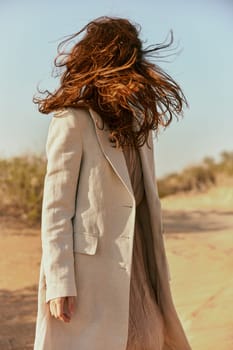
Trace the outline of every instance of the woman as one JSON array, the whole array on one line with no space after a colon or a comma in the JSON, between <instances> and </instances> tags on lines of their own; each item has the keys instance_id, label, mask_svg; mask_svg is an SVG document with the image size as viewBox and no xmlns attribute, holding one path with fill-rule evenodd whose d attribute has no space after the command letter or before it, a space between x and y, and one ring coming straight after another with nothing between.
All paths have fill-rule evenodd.
<instances>
[{"instance_id":1,"label":"woman","mask_svg":"<svg viewBox=\"0 0 233 350\"><path fill-rule=\"evenodd\" d=\"M178 84L157 66L149 62L146 56L170 45L161 45L153 48L143 49L137 28L126 19L102 17L87 24L82 30L60 44L65 44L82 33L83 37L73 47L70 52L59 51L55 63L56 67L65 68L62 74L60 87L53 93L48 93L44 99L34 98L34 102L39 104L40 113L53 113L46 145L47 162L42 210L42 254L38 295L38 309L34 350L151 350L182 350L191 349L173 304L169 282L169 272L162 233L161 212L154 169L152 130L158 130L160 125L167 126L174 115L178 116L187 102Z\"/></svg>"}]
</instances>

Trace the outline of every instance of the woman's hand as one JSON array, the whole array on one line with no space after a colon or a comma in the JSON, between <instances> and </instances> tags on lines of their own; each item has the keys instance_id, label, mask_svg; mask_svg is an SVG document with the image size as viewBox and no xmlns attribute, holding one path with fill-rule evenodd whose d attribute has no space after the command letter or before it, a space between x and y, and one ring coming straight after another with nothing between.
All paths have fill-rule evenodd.
<instances>
[{"instance_id":1,"label":"woman's hand","mask_svg":"<svg viewBox=\"0 0 233 350\"><path fill-rule=\"evenodd\" d=\"M52 299L49 302L50 311L51 315L60 320L61 320L65 322L70 322L71 318L71 316L74 312L75 306L75 297L73 296L69 296L65 297L60 297Z\"/></svg>"}]
</instances>

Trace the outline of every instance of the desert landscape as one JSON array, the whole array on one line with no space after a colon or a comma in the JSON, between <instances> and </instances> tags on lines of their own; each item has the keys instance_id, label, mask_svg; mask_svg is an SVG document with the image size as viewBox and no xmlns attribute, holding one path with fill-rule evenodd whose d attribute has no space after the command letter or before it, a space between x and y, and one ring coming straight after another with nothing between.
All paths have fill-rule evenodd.
<instances>
[{"instance_id":1,"label":"desert landscape","mask_svg":"<svg viewBox=\"0 0 233 350\"><path fill-rule=\"evenodd\" d=\"M149 130L153 129L156 183L161 203L165 245L171 278L170 284L175 306L192 350L233 350L233 147L232 136L233 124L232 111L233 91L232 87L233 61L233 0L153 1L14 1L0 0L1 56L0 107L0 242L0 350L33 350L36 326L39 275L41 262L41 213L48 154L51 161L49 168L54 176L54 188L60 195L65 187L59 184L62 173L72 181L73 176L69 169L73 159L78 159L76 171L90 167L89 184L100 170L93 167L100 148L104 151L107 140L101 141L99 136L92 142L85 129L81 138L77 129L77 140L83 147L75 147L74 126L90 126L94 135L95 126L102 128L96 117L89 123L81 110L76 122L72 115L67 120L67 128L48 139L51 122L55 113L64 108L91 109L99 113L105 122L103 128L113 132L110 142L119 136L119 141L127 141L134 136L134 143L142 145ZM111 168L111 151L106 149L106 166L102 170ZM61 213L57 199L49 207L53 212ZM96 196L87 190L87 195L99 206ZM88 150L94 154L93 162L86 157ZM146 168L150 168L152 161L145 160ZM114 19L110 27L106 25L110 18ZM86 217L94 211L88 211L81 216ZM117 168L113 166L112 179ZM76 153L80 151L81 159Z\"/></svg>"},{"instance_id":2,"label":"desert landscape","mask_svg":"<svg viewBox=\"0 0 233 350\"><path fill-rule=\"evenodd\" d=\"M165 242L172 279L171 286L175 304L193 350L231 350L233 346L233 319L232 306L233 280L232 275L233 259L233 191L231 186L216 186L201 193L176 194L162 199L163 216L165 231ZM0 242L1 246L0 267L0 305L2 317L0 321L1 334L0 339L0 350L27 350L32 349L33 345L37 307L37 287L41 252L40 239L40 225L29 227L13 218L1 218L0 225Z\"/></svg>"}]
</instances>

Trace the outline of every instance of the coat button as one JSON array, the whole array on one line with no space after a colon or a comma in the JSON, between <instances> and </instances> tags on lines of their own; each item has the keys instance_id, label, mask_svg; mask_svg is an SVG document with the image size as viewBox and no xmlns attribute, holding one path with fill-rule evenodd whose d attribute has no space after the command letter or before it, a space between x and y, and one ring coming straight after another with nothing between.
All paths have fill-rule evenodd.
<instances>
[{"instance_id":1,"label":"coat button","mask_svg":"<svg viewBox=\"0 0 233 350\"><path fill-rule=\"evenodd\" d=\"M120 262L119 264L121 268L126 270L127 268L127 264L124 262Z\"/></svg>"}]
</instances>

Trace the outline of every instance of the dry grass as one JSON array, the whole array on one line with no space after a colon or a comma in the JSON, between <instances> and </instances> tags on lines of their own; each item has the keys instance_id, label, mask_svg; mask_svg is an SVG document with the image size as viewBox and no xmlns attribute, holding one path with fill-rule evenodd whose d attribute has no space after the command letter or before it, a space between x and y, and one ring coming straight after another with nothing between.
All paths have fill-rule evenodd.
<instances>
[{"instance_id":1,"label":"dry grass","mask_svg":"<svg viewBox=\"0 0 233 350\"><path fill-rule=\"evenodd\" d=\"M34 155L27 156L15 157L8 159L0 159L0 216L4 216L13 217L31 223L35 223L40 221L44 177L46 169L46 159L40 156ZM233 152L223 152L218 162L211 158L205 158L201 164L188 167L179 173L171 174L157 181L160 197L162 198L179 193L185 194L202 193L208 189L213 188L220 183L226 182L233 174Z\"/></svg>"},{"instance_id":2,"label":"dry grass","mask_svg":"<svg viewBox=\"0 0 233 350\"><path fill-rule=\"evenodd\" d=\"M183 192L201 192L206 190L220 183L221 179L226 179L232 177L233 173L233 152L223 152L220 157L220 159L217 163L213 158L208 157L203 160L200 164L192 166L185 168L182 172L178 173L173 173L159 180L158 181L158 185L159 193L161 198L178 193Z\"/></svg>"},{"instance_id":3,"label":"dry grass","mask_svg":"<svg viewBox=\"0 0 233 350\"><path fill-rule=\"evenodd\" d=\"M8 159L0 159L0 216L13 216L29 222L34 222L40 220L40 215L43 191L43 180L45 172L46 161L40 156L32 155L34 156L28 156L16 157Z\"/></svg>"}]
</instances>

